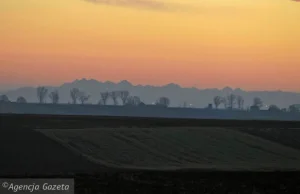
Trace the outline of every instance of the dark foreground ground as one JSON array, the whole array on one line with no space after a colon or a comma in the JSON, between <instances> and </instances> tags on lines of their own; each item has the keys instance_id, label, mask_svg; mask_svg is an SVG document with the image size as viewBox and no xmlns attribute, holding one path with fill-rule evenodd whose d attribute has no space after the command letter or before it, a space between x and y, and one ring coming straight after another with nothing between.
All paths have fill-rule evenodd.
<instances>
[{"instance_id":1,"label":"dark foreground ground","mask_svg":"<svg viewBox=\"0 0 300 194\"><path fill-rule=\"evenodd\" d=\"M74 154L67 149L37 132L31 129L37 128L41 129L46 128L72 128L104 126L179 126L219 126L228 127L247 128L246 132L251 129L257 132L252 134L287 145L290 141L290 147L298 148L297 140L299 135L296 130L300 128L299 122L265 122L261 121L257 122L199 120L141 119L130 118L80 117L67 117L23 115L0 115L0 177L32 177L75 178L75 183L76 193L81 194L116 193L234 193L283 193L300 194L300 172L248 172L194 171L153 171L131 170L114 169L94 164L77 155ZM289 135L285 135L284 130L287 130ZM279 137L285 137L284 141ZM262 129L272 129L266 131Z\"/></svg>"},{"instance_id":2,"label":"dark foreground ground","mask_svg":"<svg viewBox=\"0 0 300 194\"><path fill-rule=\"evenodd\" d=\"M157 193L176 194L180 193L211 194L284 194L282 193L296 194L300 193L300 184L299 172L146 172L141 171L139 172L116 172L110 175L106 173L84 174L78 174L74 176L64 176L60 175L48 176L20 176L23 178L74 178L75 182L75 194L89 194L112 193L142 193L146 194ZM11 176L9 177L13 178L16 176Z\"/></svg>"}]
</instances>

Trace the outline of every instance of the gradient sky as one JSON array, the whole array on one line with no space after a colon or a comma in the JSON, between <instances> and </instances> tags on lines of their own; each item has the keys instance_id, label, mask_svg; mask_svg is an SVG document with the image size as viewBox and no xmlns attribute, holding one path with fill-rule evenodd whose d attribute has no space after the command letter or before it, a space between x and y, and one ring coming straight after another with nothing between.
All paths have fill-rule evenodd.
<instances>
[{"instance_id":1,"label":"gradient sky","mask_svg":"<svg viewBox=\"0 0 300 194\"><path fill-rule=\"evenodd\" d=\"M193 86L201 88L221 88L225 86L238 87L250 90L277 90L300 91L300 2L289 0L162 0L142 2L144 0L112 0L110 4L105 4L99 0L54 0L0 0L0 89L16 86L33 85L56 85L85 77L100 80L118 81L126 79L135 84L163 85L172 82L185 86Z\"/></svg>"}]
</instances>

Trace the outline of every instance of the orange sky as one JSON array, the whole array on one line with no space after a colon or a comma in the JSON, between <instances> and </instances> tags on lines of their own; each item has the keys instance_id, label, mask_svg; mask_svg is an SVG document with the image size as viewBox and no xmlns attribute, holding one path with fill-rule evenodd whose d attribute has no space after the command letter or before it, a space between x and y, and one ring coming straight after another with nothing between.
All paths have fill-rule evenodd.
<instances>
[{"instance_id":1,"label":"orange sky","mask_svg":"<svg viewBox=\"0 0 300 194\"><path fill-rule=\"evenodd\" d=\"M200 0L156 0L164 5L158 8L151 5L137 6L142 4L132 3L128 6L106 5L99 3L93 3L81 0L0 0L0 74L0 88L18 85L59 84L82 78L117 81L126 79L135 84L147 84L160 85L172 82L185 86L195 86L201 88L213 87L220 88L225 86L238 87L251 90L279 90L300 91L300 3L290 0ZM130 2L135 2L143 0L126 0Z\"/></svg>"}]
</instances>

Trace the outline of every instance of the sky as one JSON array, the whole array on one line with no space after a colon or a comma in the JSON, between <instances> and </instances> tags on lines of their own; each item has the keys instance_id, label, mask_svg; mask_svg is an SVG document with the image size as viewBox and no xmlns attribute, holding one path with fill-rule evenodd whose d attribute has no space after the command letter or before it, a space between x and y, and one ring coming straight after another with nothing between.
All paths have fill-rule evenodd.
<instances>
[{"instance_id":1,"label":"sky","mask_svg":"<svg viewBox=\"0 0 300 194\"><path fill-rule=\"evenodd\" d=\"M222 88L227 86L249 90L279 90L300 92L300 2L292 0L113 0L0 0L0 89L4 89L22 86L57 85L81 78L116 81L127 80L135 84L163 85L170 83L176 83L186 87L211 88Z\"/></svg>"}]
</instances>

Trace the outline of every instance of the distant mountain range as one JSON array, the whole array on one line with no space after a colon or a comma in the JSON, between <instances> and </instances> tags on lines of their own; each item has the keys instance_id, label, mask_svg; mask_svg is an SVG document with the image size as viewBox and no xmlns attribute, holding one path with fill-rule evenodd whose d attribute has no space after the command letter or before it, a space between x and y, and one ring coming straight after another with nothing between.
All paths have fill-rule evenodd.
<instances>
[{"instance_id":1,"label":"distant mountain range","mask_svg":"<svg viewBox=\"0 0 300 194\"><path fill-rule=\"evenodd\" d=\"M58 90L60 97L60 103L66 103L71 102L70 95L70 90L73 88L77 88L91 96L89 103L97 103L100 99L100 92L118 90L125 90L129 91L131 95L139 96L144 103L149 104L153 103L160 97L164 96L170 98L171 102L171 106L181 106L185 103L190 104L194 107L206 107L209 103L213 103L213 98L216 96L226 96L233 93L234 94L243 96L245 100L245 107L249 106L253 103L253 98L258 97L262 99L265 105L275 104L281 108L286 108L292 104L300 104L300 93L277 91L245 91L241 89L233 89L229 87L226 87L222 89L199 89L194 87L190 88L184 88L177 84L172 83L167 85L162 86L140 85L134 85L125 80L118 83L108 81L104 82L98 81L93 79L89 80L85 79L77 80L70 83L64 83L63 85L56 87L50 86L46 86L49 91ZM26 98L28 102L37 102L36 88L32 87L25 87L16 89L0 93L7 95L11 101L15 101L20 95ZM47 102L51 102L48 98ZM108 102L112 104L112 101Z\"/></svg>"}]
</instances>

